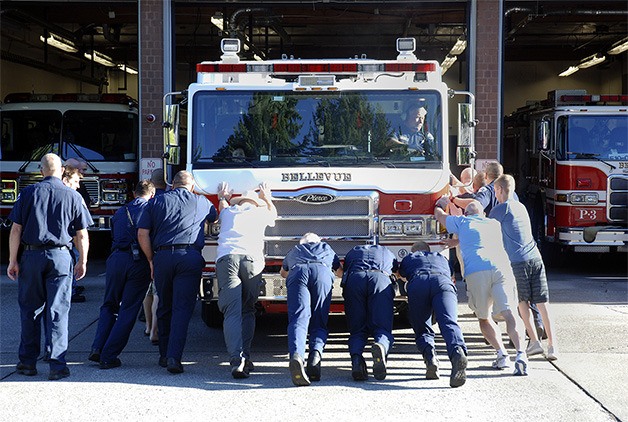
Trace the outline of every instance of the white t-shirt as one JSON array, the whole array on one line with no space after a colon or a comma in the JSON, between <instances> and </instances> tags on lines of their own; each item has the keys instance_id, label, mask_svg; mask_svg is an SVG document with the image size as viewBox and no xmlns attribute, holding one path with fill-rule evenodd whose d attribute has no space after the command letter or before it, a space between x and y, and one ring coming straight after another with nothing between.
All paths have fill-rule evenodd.
<instances>
[{"instance_id":1,"label":"white t-shirt","mask_svg":"<svg viewBox=\"0 0 628 422\"><path fill-rule=\"evenodd\" d=\"M218 240L217 255L216 259L229 254L237 254L248 255L252 257L257 271L261 272L265 264L263 247L264 248L263 240L266 227L274 227L277 216L276 210L270 211L267 206L263 206L259 207L247 202L240 205L233 205L223 209L219 214L220 230Z\"/></svg>"}]
</instances>

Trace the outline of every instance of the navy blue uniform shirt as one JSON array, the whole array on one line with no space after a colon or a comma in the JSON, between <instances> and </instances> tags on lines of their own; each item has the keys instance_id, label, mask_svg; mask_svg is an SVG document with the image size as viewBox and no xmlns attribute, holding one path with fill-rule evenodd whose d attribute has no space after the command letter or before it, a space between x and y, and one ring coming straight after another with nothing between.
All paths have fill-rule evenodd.
<instances>
[{"instance_id":1,"label":"navy blue uniform shirt","mask_svg":"<svg viewBox=\"0 0 628 422\"><path fill-rule=\"evenodd\" d=\"M137 244L137 225L141 217L148 205L148 201L143 198L135 198L124 206L117 210L112 219L111 229L112 231L112 249L128 249L131 245L133 243ZM132 226L126 211L128 210L134 225Z\"/></svg>"},{"instance_id":2,"label":"navy blue uniform shirt","mask_svg":"<svg viewBox=\"0 0 628 422\"><path fill-rule=\"evenodd\" d=\"M323 263L334 271L340 268L340 261L338 257L331 247L326 242L320 242L318 243L307 243L297 245L289 251L283 261L282 266L284 270L289 271L294 265L315 262Z\"/></svg>"},{"instance_id":3,"label":"navy blue uniform shirt","mask_svg":"<svg viewBox=\"0 0 628 422\"><path fill-rule=\"evenodd\" d=\"M446 277L450 277L450 269L448 260L437 252L416 251L403 259L400 265L399 272L400 275L410 281L421 272L428 272L434 275L438 274Z\"/></svg>"},{"instance_id":4,"label":"navy blue uniform shirt","mask_svg":"<svg viewBox=\"0 0 628 422\"><path fill-rule=\"evenodd\" d=\"M198 251L204 247L204 221L213 222L216 217L216 209L206 197L192 193L184 188L180 187L153 198L139 220L137 227L150 230L152 246L155 251L162 246L189 244L193 244Z\"/></svg>"},{"instance_id":5,"label":"navy blue uniform shirt","mask_svg":"<svg viewBox=\"0 0 628 422\"><path fill-rule=\"evenodd\" d=\"M48 176L38 183L27 187L22 190L9 216L10 220L22 226L22 243L30 245L66 246L70 243L75 232L86 228L91 224L92 220L80 194L72 189L64 185L61 179L52 176Z\"/></svg>"},{"instance_id":6,"label":"navy blue uniform shirt","mask_svg":"<svg viewBox=\"0 0 628 422\"><path fill-rule=\"evenodd\" d=\"M346 275L351 272L373 270L377 270L389 275L396 271L397 267L397 262L392 252L384 246L376 245L360 245L353 248L349 251L345 257L344 271Z\"/></svg>"}]
</instances>

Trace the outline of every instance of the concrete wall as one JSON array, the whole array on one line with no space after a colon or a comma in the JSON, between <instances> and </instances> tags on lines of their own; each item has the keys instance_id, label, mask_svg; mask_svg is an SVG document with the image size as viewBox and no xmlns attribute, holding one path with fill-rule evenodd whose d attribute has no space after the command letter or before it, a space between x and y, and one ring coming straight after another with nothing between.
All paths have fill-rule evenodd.
<instances>
[{"instance_id":1,"label":"concrete wall","mask_svg":"<svg viewBox=\"0 0 628 422\"><path fill-rule=\"evenodd\" d=\"M0 61L0 102L8 93L21 92L50 93L98 93L98 86L74 80L57 74L15 63L6 61ZM123 93L128 95L135 99L139 100L137 75L127 75L126 88L124 90L124 77L123 72L117 71L110 71L108 76L109 86L105 87L103 92L110 93Z\"/></svg>"}]
</instances>

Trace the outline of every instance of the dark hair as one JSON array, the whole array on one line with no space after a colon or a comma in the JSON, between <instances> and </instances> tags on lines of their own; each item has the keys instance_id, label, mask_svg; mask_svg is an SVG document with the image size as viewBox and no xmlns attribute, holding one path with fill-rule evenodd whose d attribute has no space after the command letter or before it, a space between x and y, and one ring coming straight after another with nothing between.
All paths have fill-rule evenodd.
<instances>
[{"instance_id":1,"label":"dark hair","mask_svg":"<svg viewBox=\"0 0 628 422\"><path fill-rule=\"evenodd\" d=\"M140 181L139 181L135 188L134 192L136 196L141 197L149 195L151 196L154 195L155 191L155 187L152 181L148 179L144 179Z\"/></svg>"}]
</instances>

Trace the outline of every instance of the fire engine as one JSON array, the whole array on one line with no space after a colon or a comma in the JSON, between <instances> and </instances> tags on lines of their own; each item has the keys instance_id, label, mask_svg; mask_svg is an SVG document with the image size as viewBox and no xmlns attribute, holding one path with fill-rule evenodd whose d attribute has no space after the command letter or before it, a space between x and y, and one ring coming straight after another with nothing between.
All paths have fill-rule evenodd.
<instances>
[{"instance_id":1,"label":"fire engine","mask_svg":"<svg viewBox=\"0 0 628 422\"><path fill-rule=\"evenodd\" d=\"M556 245L562 250L577 252L627 252L628 246L628 95L590 95L584 90L556 90L548 93L547 100L533 102L517 110L505 119L505 168L515 176L519 195L530 211L533 229L538 241L549 254Z\"/></svg>"},{"instance_id":2,"label":"fire engine","mask_svg":"<svg viewBox=\"0 0 628 422\"><path fill-rule=\"evenodd\" d=\"M456 94L467 95L470 101L459 105L461 119L457 154L467 164L473 153L473 96L467 92L449 90L442 79L438 62L416 60L414 39L397 39L397 60L373 60L364 58L316 60L287 58L265 61L239 61L239 39L222 39L222 60L197 64L197 80L184 92L167 94L164 98L165 156L176 163L181 147L177 142L178 96L187 104L187 150L186 169L194 175L197 193L205 195L216 205L218 183L227 181L236 194L255 188L263 181L269 183L278 212L276 226L265 231L266 266L258 304L261 312L286 312L286 283L278 274L284 256L306 232L318 233L341 258L353 247L360 244L380 244L386 246L400 259L409 253L411 245L419 239L438 246L444 235L433 215L434 202L448 190L450 178L448 100ZM203 319L210 326L218 325L221 317L216 304L218 289L214 274L218 227L214 225L207 234L204 254L206 265L201 291L203 299ZM421 151L390 140L397 137L411 107L423 107L425 117L422 136L431 146ZM332 312L342 311L342 297L338 279L333 291ZM404 298L398 297L397 306L403 307Z\"/></svg>"},{"instance_id":3,"label":"fire engine","mask_svg":"<svg viewBox=\"0 0 628 422\"><path fill-rule=\"evenodd\" d=\"M4 228L11 224L6 218L23 187L39 182L42 177L39 171L40 160L43 155L50 152L57 153L64 161L73 157L87 163L87 169L81 181L81 187L95 224L89 230L110 230L110 218L118 208L132 198L132 188L138 177L138 161L139 127L137 102L125 94L46 94L17 93L7 95L0 107L0 115L2 123L2 135L0 152L2 192L0 210L0 218Z\"/></svg>"}]
</instances>

